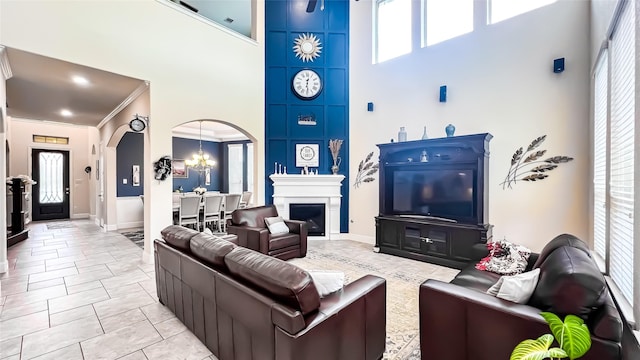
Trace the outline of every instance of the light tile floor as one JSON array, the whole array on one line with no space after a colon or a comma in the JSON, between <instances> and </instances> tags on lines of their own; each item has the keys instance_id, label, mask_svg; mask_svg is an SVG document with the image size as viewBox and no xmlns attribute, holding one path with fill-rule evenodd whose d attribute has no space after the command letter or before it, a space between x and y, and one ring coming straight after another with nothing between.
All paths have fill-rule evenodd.
<instances>
[{"instance_id":1,"label":"light tile floor","mask_svg":"<svg viewBox=\"0 0 640 360\"><path fill-rule=\"evenodd\" d=\"M105 232L88 220L30 223L28 239L8 249L9 272L0 275L0 359L131 359L216 359L211 353L172 313L159 303L156 294L154 265L142 262L142 249L118 232Z\"/></svg>"}]
</instances>

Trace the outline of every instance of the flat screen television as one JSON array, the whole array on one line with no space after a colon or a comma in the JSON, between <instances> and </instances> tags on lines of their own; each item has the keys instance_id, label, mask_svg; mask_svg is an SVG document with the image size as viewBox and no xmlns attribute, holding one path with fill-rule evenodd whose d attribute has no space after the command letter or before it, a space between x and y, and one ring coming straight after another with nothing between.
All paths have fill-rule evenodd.
<instances>
[{"instance_id":1,"label":"flat screen television","mask_svg":"<svg viewBox=\"0 0 640 360\"><path fill-rule=\"evenodd\" d=\"M468 169L446 169L442 170L430 169L396 169L391 173L392 186L391 197L387 203L389 213L395 215L414 215L435 217L469 223L473 223L477 221L475 188L477 183L474 170Z\"/></svg>"}]
</instances>

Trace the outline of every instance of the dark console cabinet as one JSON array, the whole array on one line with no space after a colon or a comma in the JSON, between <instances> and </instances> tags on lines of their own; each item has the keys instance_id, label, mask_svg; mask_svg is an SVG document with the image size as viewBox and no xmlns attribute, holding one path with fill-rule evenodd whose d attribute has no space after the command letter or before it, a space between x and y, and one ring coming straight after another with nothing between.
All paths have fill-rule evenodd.
<instances>
[{"instance_id":1,"label":"dark console cabinet","mask_svg":"<svg viewBox=\"0 0 640 360\"><path fill-rule=\"evenodd\" d=\"M455 223L446 223L425 219L413 219L394 216L377 216L376 221L376 244L380 252L433 263L441 265L460 269L467 265L469 261L476 260L473 255L478 249L473 247L486 243L491 237L491 225L479 226Z\"/></svg>"},{"instance_id":2,"label":"dark console cabinet","mask_svg":"<svg viewBox=\"0 0 640 360\"><path fill-rule=\"evenodd\" d=\"M461 269L470 261L475 259L473 250L490 240L492 226L488 224L488 166L490 133L464 136L384 144L379 144L380 190L379 215L376 219L376 247L381 252Z\"/></svg>"}]
</instances>

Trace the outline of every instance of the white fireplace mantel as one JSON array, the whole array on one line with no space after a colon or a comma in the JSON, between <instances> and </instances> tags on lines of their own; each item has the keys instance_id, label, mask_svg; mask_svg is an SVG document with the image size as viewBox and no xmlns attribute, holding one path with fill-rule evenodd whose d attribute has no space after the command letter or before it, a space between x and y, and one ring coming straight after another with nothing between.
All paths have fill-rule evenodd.
<instances>
[{"instance_id":1,"label":"white fireplace mantel","mask_svg":"<svg viewBox=\"0 0 640 360\"><path fill-rule=\"evenodd\" d=\"M273 183L274 190L273 195L273 202L277 209L280 216L284 218L289 218L289 204L320 203L325 204L325 236L312 237L313 239L324 240L335 240L340 239L340 220L341 190L341 183L344 179L344 175L303 175L273 174L269 176Z\"/></svg>"}]
</instances>

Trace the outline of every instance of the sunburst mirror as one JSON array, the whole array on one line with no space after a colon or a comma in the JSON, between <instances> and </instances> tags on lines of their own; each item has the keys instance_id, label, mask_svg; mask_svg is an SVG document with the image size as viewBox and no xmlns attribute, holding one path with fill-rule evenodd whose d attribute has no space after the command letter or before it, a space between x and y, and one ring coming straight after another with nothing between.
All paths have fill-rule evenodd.
<instances>
[{"instance_id":1,"label":"sunburst mirror","mask_svg":"<svg viewBox=\"0 0 640 360\"><path fill-rule=\"evenodd\" d=\"M295 54L299 58L304 62L312 62L315 58L319 57L322 49L321 44L319 40L314 34L305 33L299 35L294 41L293 49Z\"/></svg>"}]
</instances>

